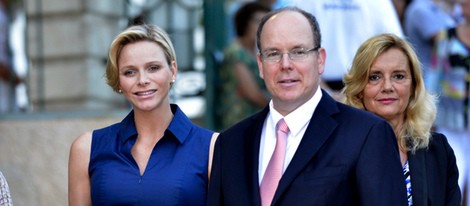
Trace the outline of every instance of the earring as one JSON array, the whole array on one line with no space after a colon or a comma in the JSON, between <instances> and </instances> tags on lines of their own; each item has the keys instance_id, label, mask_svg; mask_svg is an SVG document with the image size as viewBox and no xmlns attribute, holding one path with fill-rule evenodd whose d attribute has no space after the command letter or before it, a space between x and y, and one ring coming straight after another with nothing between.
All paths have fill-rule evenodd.
<instances>
[{"instance_id":1,"label":"earring","mask_svg":"<svg viewBox=\"0 0 470 206\"><path fill-rule=\"evenodd\" d=\"M174 83L175 81L175 79L172 79L171 82Z\"/></svg>"},{"instance_id":2,"label":"earring","mask_svg":"<svg viewBox=\"0 0 470 206\"><path fill-rule=\"evenodd\" d=\"M122 93L122 90L120 89L119 88L118 93Z\"/></svg>"}]
</instances>

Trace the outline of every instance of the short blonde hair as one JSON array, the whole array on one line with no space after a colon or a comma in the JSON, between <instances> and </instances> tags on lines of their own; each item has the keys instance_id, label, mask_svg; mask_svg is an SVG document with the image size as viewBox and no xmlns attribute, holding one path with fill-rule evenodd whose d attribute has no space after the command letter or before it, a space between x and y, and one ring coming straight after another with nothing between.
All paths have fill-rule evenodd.
<instances>
[{"instance_id":1,"label":"short blonde hair","mask_svg":"<svg viewBox=\"0 0 470 206\"><path fill-rule=\"evenodd\" d=\"M120 55L122 48L128 44L143 41L147 41L154 42L161 46L164 52L168 65L171 65L172 61L176 63L176 56L174 48L170 38L166 32L158 26L149 24L145 24L139 25L132 26L128 28L116 36L111 45L109 50L108 59L106 67L106 75L105 75L107 84L116 92L119 90L119 78L118 59Z\"/></svg>"},{"instance_id":2,"label":"short blonde hair","mask_svg":"<svg viewBox=\"0 0 470 206\"><path fill-rule=\"evenodd\" d=\"M431 131L436 115L436 97L428 93L425 88L422 74L421 65L415 52L409 42L393 34L382 34L371 38L366 41L359 47L353 60L352 66L348 73L343 78L345 85L343 92L345 96L345 103L361 109L365 109L361 96L366 85L367 86L370 69L373 63L378 56L392 48L400 49L407 57L412 77L412 83L414 90L411 96L405 112L405 119L403 127L397 136L398 144L401 150L414 152L418 149L427 147L431 136Z\"/></svg>"}]
</instances>

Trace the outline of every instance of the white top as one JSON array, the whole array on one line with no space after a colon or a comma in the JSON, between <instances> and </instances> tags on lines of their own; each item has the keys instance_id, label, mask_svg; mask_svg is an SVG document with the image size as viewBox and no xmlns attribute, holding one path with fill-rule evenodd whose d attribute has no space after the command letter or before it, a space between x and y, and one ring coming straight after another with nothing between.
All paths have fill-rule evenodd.
<instances>
[{"instance_id":1,"label":"white top","mask_svg":"<svg viewBox=\"0 0 470 206\"><path fill-rule=\"evenodd\" d=\"M0 174L0 206L13 206L13 205L10 193L8 184L5 178L2 173L1 171Z\"/></svg>"},{"instance_id":2,"label":"white top","mask_svg":"<svg viewBox=\"0 0 470 206\"><path fill-rule=\"evenodd\" d=\"M287 145L284 163L283 172L285 171L292 159L300 143L312 116L322 96L322 92L319 86L313 97L291 113L284 117L274 109L272 99L269 104L270 110L264 124L260 143L259 166L259 185L261 181L275 148L276 140L276 125L279 120L283 118L290 129L287 138Z\"/></svg>"},{"instance_id":3,"label":"white top","mask_svg":"<svg viewBox=\"0 0 470 206\"><path fill-rule=\"evenodd\" d=\"M322 45L326 50L327 55L325 69L321 79L328 80L342 80L344 74L346 74L350 67L354 56L358 48L364 41L373 36L384 33L393 33L403 38L403 32L397 15L391 0L313 0L291 0L290 5L297 6L314 15L319 23L322 36Z\"/></svg>"}]
</instances>

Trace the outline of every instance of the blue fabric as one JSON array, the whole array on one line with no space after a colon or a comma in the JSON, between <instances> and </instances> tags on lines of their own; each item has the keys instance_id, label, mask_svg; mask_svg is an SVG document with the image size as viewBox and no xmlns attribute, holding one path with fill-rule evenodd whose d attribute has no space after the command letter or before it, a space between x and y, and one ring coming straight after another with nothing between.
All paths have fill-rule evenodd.
<instances>
[{"instance_id":1,"label":"blue fabric","mask_svg":"<svg viewBox=\"0 0 470 206\"><path fill-rule=\"evenodd\" d=\"M131 148L135 144L137 133L134 122L134 112L132 111L119 123L97 130L93 132L89 170L91 181L91 196L93 205L205 205L208 182L208 176L207 171L210 140L213 132L194 125L176 105L172 105L172 110L174 117L163 137L156 145L153 150L146 168L141 177L138 166L131 154Z\"/></svg>"},{"instance_id":2,"label":"blue fabric","mask_svg":"<svg viewBox=\"0 0 470 206\"><path fill-rule=\"evenodd\" d=\"M406 186L407 192L408 205L411 206L413 205L412 196L411 176L410 173L408 161L407 160L403 168L403 174L404 172Z\"/></svg>"}]
</instances>

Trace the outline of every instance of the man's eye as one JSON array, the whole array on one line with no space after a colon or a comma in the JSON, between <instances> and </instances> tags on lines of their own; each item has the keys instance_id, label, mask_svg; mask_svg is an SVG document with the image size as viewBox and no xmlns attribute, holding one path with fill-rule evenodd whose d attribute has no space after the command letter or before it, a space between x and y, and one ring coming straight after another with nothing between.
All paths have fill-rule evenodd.
<instances>
[{"instance_id":1,"label":"man's eye","mask_svg":"<svg viewBox=\"0 0 470 206\"><path fill-rule=\"evenodd\" d=\"M302 56L306 54L306 52L307 51L298 49L296 50L292 50L290 53L297 56Z\"/></svg>"},{"instance_id":2,"label":"man's eye","mask_svg":"<svg viewBox=\"0 0 470 206\"><path fill-rule=\"evenodd\" d=\"M266 57L271 58L271 57L275 57L279 56L279 52L273 51L275 52L268 52L266 53Z\"/></svg>"}]
</instances>

